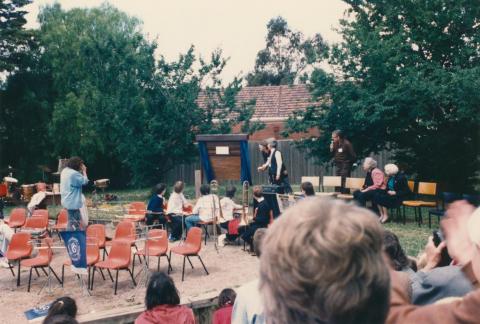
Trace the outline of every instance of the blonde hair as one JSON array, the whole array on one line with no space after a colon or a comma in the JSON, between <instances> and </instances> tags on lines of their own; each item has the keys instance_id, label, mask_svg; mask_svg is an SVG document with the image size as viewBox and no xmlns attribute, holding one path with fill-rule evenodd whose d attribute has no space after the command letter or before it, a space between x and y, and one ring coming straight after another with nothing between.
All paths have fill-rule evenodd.
<instances>
[{"instance_id":1,"label":"blonde hair","mask_svg":"<svg viewBox=\"0 0 480 324\"><path fill-rule=\"evenodd\" d=\"M392 176L397 174L399 170L397 166L394 164L386 164L384 167L385 172L387 176Z\"/></svg>"},{"instance_id":2,"label":"blonde hair","mask_svg":"<svg viewBox=\"0 0 480 324\"><path fill-rule=\"evenodd\" d=\"M302 201L290 208L269 228L262 244L262 253L260 265L260 290L262 294L265 310L265 317L269 323L357 323L359 319L366 323L384 323L388 311L389 301L389 274L387 266L382 255L383 230L374 214L368 210L336 200L313 198Z\"/></svg>"}]
</instances>

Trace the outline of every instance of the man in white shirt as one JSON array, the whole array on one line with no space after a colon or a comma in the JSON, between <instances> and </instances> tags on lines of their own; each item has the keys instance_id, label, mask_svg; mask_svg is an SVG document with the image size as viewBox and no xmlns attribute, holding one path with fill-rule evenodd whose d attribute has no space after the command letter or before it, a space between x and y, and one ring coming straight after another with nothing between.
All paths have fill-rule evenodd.
<instances>
[{"instance_id":1,"label":"man in white shirt","mask_svg":"<svg viewBox=\"0 0 480 324\"><path fill-rule=\"evenodd\" d=\"M270 151L270 155L267 160L265 164L258 169L264 169L268 166L269 177L272 184L277 184L280 188L279 193L292 193L292 189L288 181L288 173L286 169L286 166L283 160L282 153L277 149L278 143L274 140L267 145Z\"/></svg>"},{"instance_id":2,"label":"man in white shirt","mask_svg":"<svg viewBox=\"0 0 480 324\"><path fill-rule=\"evenodd\" d=\"M200 192L202 195L198 200L195 205L193 209L193 214L185 219L186 229L187 233L191 228L201 221L204 222L209 222L213 220L214 216L218 218L220 209L220 202L218 196L214 194L210 194L210 186L207 184L203 184L200 188Z\"/></svg>"},{"instance_id":3,"label":"man in white shirt","mask_svg":"<svg viewBox=\"0 0 480 324\"><path fill-rule=\"evenodd\" d=\"M174 186L174 189L168 200L167 213L171 220L170 226L171 228L170 241L175 241L180 239L182 235L183 227L182 225L184 212L184 208L191 206L186 199L183 193L184 185L183 181L177 181Z\"/></svg>"}]
</instances>

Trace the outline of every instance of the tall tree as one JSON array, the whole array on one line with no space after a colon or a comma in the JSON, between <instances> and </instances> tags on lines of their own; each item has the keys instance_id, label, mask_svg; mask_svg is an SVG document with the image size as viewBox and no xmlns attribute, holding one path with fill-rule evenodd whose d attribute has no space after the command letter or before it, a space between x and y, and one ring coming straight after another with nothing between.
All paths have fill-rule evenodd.
<instances>
[{"instance_id":1,"label":"tall tree","mask_svg":"<svg viewBox=\"0 0 480 324\"><path fill-rule=\"evenodd\" d=\"M307 38L299 31L292 30L285 19L279 16L270 20L267 25L266 47L258 52L254 70L248 74L246 78L249 86L268 85L283 85L306 81L312 69L324 56L326 52L327 46L320 34L316 34L311 38Z\"/></svg>"},{"instance_id":2,"label":"tall tree","mask_svg":"<svg viewBox=\"0 0 480 324\"><path fill-rule=\"evenodd\" d=\"M23 9L27 4L31 3L31 0L0 0L0 72L9 72L15 70L21 63L25 55L28 55L31 46L35 44L34 31L23 29L26 22L25 15L27 12Z\"/></svg>"},{"instance_id":3,"label":"tall tree","mask_svg":"<svg viewBox=\"0 0 480 324\"><path fill-rule=\"evenodd\" d=\"M409 166L409 172L417 175L419 179L438 181L451 190L470 190L478 180L474 174L478 172L480 140L479 132L480 118L479 112L480 103L480 7L476 1L459 1L437 0L422 2L411 0L392 3L386 0L345 0L350 6L340 28L343 41L333 47L330 53L330 62L336 70L339 79L322 71L316 71L312 76L312 94L322 103L298 114L288 122L291 130L301 131L313 126L322 130L325 135L318 139L304 140L301 145L310 149L311 154L324 161L329 158L328 147L330 131L336 128L342 128L353 142L358 152L364 155L383 149L392 150L396 161Z\"/></svg>"}]
</instances>

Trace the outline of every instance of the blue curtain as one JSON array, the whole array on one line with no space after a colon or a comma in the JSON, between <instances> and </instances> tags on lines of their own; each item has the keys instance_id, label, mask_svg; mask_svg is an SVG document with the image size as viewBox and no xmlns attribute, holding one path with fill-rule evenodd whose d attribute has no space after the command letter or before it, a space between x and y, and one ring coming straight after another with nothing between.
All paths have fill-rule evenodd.
<instances>
[{"instance_id":1,"label":"blue curtain","mask_svg":"<svg viewBox=\"0 0 480 324\"><path fill-rule=\"evenodd\" d=\"M241 182L248 181L251 186L252 183L250 167L250 162L248 146L248 142L246 140L242 140L240 144L241 154Z\"/></svg>"},{"instance_id":2,"label":"blue curtain","mask_svg":"<svg viewBox=\"0 0 480 324\"><path fill-rule=\"evenodd\" d=\"M200 152L201 161L208 183L215 179L213 170L209 160L207 147L205 142L199 141L198 144Z\"/></svg>"}]
</instances>

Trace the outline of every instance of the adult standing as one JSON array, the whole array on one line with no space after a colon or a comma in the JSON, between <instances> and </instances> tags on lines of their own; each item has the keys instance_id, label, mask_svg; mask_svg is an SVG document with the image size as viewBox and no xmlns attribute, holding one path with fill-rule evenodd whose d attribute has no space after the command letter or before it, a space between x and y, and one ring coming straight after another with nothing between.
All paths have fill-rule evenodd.
<instances>
[{"instance_id":1,"label":"adult standing","mask_svg":"<svg viewBox=\"0 0 480 324\"><path fill-rule=\"evenodd\" d=\"M356 159L356 154L351 143L345 137L341 130L336 130L332 132L332 141L330 145L330 151L332 152L336 169L336 175L342 178L341 184L341 188L336 188L335 190L346 194L345 185L346 177L350 177L351 173L352 166Z\"/></svg>"},{"instance_id":2,"label":"adult standing","mask_svg":"<svg viewBox=\"0 0 480 324\"><path fill-rule=\"evenodd\" d=\"M82 225L80 209L83 205L82 198L82 187L87 184L88 184L87 169L83 161L80 157L74 156L69 159L65 168L61 171L60 182L61 204L67 210L68 216L67 230L83 230L86 228Z\"/></svg>"},{"instance_id":3,"label":"adult standing","mask_svg":"<svg viewBox=\"0 0 480 324\"><path fill-rule=\"evenodd\" d=\"M270 154L270 150L266 141L262 141L259 145L259 150L262 155L263 163L265 163L258 167L258 171L264 171L268 169L269 167L269 162L268 164ZM269 171L268 173L269 179L269 183L272 184L273 184L274 180L271 176Z\"/></svg>"},{"instance_id":4,"label":"adult standing","mask_svg":"<svg viewBox=\"0 0 480 324\"><path fill-rule=\"evenodd\" d=\"M272 140L268 145L270 150L270 154L269 158L267 162L269 166L269 175L273 180L273 184L279 185L283 193L287 194L292 193L292 189L289 183L288 178L288 171L287 173L285 162L282 156L282 154L278 149L278 144L276 140Z\"/></svg>"}]
</instances>

